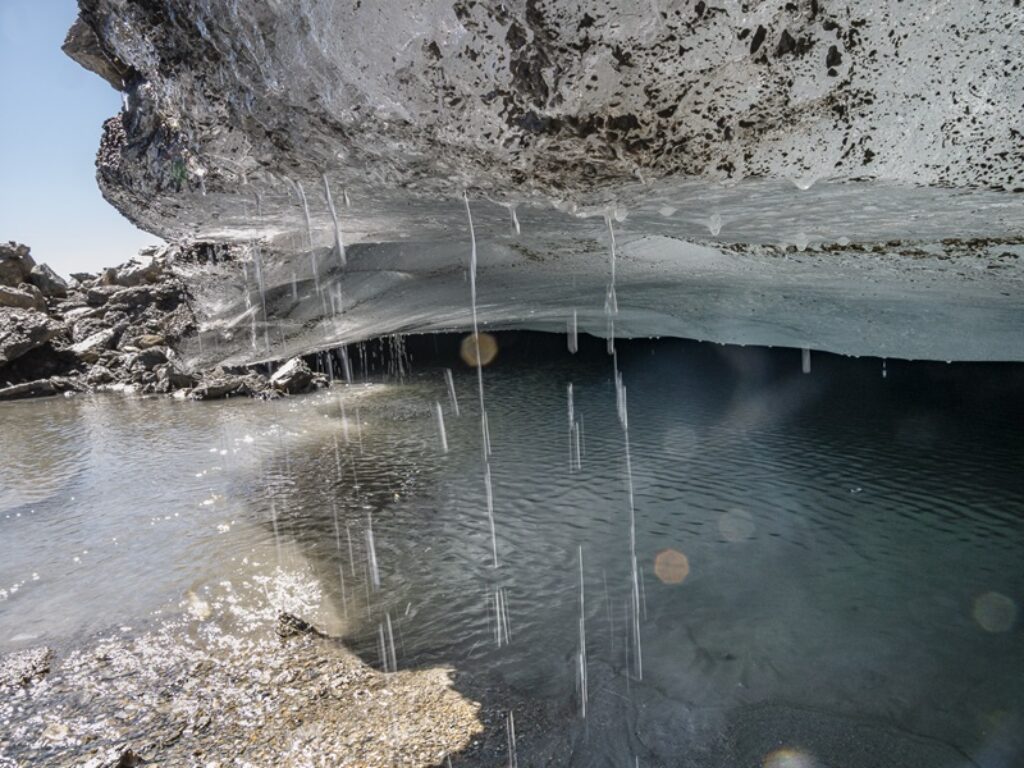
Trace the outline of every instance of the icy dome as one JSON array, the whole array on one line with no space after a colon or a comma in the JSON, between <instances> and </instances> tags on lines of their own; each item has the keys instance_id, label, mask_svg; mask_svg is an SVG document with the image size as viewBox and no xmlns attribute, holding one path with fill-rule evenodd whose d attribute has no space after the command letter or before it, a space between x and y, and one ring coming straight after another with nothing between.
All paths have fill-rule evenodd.
<instances>
[{"instance_id":1,"label":"icy dome","mask_svg":"<svg viewBox=\"0 0 1024 768\"><path fill-rule=\"evenodd\" d=\"M1020 48L1024 11L1016 2L777 2L528 0L521 2L354 0L85 0L64 49L125 93L125 110L106 124L97 172L104 195L133 221L164 238L218 241L243 247L247 264L209 282L207 340L203 353L242 362L394 333L469 326L469 225L463 193L475 218L480 257L480 318L484 326L564 330L575 314L581 331L607 334L611 238L618 242L616 335L674 335L728 342L791 345L855 354L942 359L1024 359L1024 132L1018 116L1024 93Z\"/></svg>"}]
</instances>

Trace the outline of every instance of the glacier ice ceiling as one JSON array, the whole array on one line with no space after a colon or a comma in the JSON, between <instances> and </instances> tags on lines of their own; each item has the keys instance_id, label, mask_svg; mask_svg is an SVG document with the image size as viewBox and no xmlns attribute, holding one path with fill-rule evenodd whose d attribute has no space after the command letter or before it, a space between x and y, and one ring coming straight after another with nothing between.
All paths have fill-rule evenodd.
<instances>
[{"instance_id":1,"label":"glacier ice ceiling","mask_svg":"<svg viewBox=\"0 0 1024 768\"><path fill-rule=\"evenodd\" d=\"M470 210L479 250L479 316L483 327L564 330L574 317L581 331L624 336L673 335L724 342L808 347L850 354L935 359L1024 360L1024 128L1023 9L1019 2L831 1L768 2L527 0L523 2L312 0L84 0L64 50L124 93L124 111L106 123L97 161L99 185L107 199L137 224L172 241L215 241L236 246L245 263L210 267L202 294L207 316L206 345L194 354L244 363L386 334L469 328ZM616 309L612 328L606 310L614 240Z\"/></svg>"}]
</instances>

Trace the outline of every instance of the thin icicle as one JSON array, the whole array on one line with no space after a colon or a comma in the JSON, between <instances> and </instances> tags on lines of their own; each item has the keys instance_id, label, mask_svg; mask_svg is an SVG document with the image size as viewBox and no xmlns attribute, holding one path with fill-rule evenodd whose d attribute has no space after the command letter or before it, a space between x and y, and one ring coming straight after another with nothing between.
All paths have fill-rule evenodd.
<instances>
[{"instance_id":1,"label":"thin icicle","mask_svg":"<svg viewBox=\"0 0 1024 768\"><path fill-rule=\"evenodd\" d=\"M801 351L802 371L805 375L811 373L811 350L805 346Z\"/></svg>"},{"instance_id":2,"label":"thin icicle","mask_svg":"<svg viewBox=\"0 0 1024 768\"><path fill-rule=\"evenodd\" d=\"M322 174L322 178L325 195L332 218L334 229L335 241L334 245L335 253L342 267L346 266L346 258L343 235L330 189L329 183L326 174Z\"/></svg>"},{"instance_id":3,"label":"thin icicle","mask_svg":"<svg viewBox=\"0 0 1024 768\"><path fill-rule=\"evenodd\" d=\"M307 199L302 186L301 182L295 182L295 187L302 204L307 229L308 245L314 281L315 290L318 296L320 293L320 283L318 266L314 249L311 218Z\"/></svg>"},{"instance_id":4,"label":"thin icicle","mask_svg":"<svg viewBox=\"0 0 1024 768\"><path fill-rule=\"evenodd\" d=\"M571 318L567 322L567 333L568 351L574 355L578 350L578 324L577 311L574 307Z\"/></svg>"}]
</instances>

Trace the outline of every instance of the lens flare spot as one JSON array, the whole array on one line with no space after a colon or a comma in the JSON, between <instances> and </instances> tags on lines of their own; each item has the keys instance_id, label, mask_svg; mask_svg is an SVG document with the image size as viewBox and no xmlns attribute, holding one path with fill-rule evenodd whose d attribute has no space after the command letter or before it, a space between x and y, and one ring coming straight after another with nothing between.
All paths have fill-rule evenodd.
<instances>
[{"instance_id":1,"label":"lens flare spot","mask_svg":"<svg viewBox=\"0 0 1024 768\"><path fill-rule=\"evenodd\" d=\"M460 348L460 356L467 366L475 367L479 365L486 367L495 359L498 353L498 343L493 335L486 333L481 333L477 335L469 334L462 340Z\"/></svg>"},{"instance_id":2,"label":"lens flare spot","mask_svg":"<svg viewBox=\"0 0 1024 768\"><path fill-rule=\"evenodd\" d=\"M796 749L788 748L783 748L770 752L765 758L763 762L763 768L817 768L817 762L809 755Z\"/></svg>"},{"instance_id":3,"label":"lens flare spot","mask_svg":"<svg viewBox=\"0 0 1024 768\"><path fill-rule=\"evenodd\" d=\"M655 572L660 581L666 584L680 584L688 577L690 570L690 565L687 556L675 549L668 548L660 551L656 554L654 564Z\"/></svg>"},{"instance_id":4,"label":"lens flare spot","mask_svg":"<svg viewBox=\"0 0 1024 768\"><path fill-rule=\"evenodd\" d=\"M749 539L754 535L755 525L752 515L744 509L734 509L724 513L719 517L718 526L720 534L726 541L737 542Z\"/></svg>"},{"instance_id":5,"label":"lens flare spot","mask_svg":"<svg viewBox=\"0 0 1024 768\"><path fill-rule=\"evenodd\" d=\"M972 614L974 619L981 628L990 633L1002 633L1011 630L1016 623L1018 610L1016 603L1009 597L998 592L987 592L976 597L973 604Z\"/></svg>"}]
</instances>

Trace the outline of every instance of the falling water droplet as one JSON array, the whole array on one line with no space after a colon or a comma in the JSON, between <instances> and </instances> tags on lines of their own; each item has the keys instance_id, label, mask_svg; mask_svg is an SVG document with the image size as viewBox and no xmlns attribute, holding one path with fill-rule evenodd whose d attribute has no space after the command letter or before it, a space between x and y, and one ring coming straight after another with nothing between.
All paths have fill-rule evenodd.
<instances>
[{"instance_id":1,"label":"falling water droplet","mask_svg":"<svg viewBox=\"0 0 1024 768\"><path fill-rule=\"evenodd\" d=\"M435 410L438 426L442 450L443 453L448 454L448 443L446 433L442 407L440 401L435 401Z\"/></svg>"}]
</instances>

